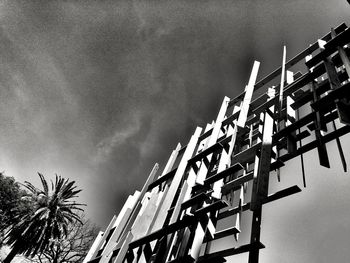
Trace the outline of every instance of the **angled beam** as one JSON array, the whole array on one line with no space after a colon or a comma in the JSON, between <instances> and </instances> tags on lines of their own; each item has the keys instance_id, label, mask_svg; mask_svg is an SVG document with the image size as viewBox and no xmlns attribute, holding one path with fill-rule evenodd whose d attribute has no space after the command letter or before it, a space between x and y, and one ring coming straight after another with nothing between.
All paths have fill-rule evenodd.
<instances>
[{"instance_id":1,"label":"angled beam","mask_svg":"<svg viewBox=\"0 0 350 263\"><path fill-rule=\"evenodd\" d=\"M147 180L138 196L130 216L125 224L125 225L122 230L121 228L121 233L118 233L118 236L122 236L119 239L119 243L123 244L118 255L118 256L114 262L120 262L125 259L124 258L127 252L129 243L130 243L133 237L132 232L132 227L137 219L139 215L139 213L142 207L142 203L144 202L144 199L149 186L154 180L154 179L159 167L158 163L156 163L150 173ZM103 261L101 262L108 262L111 255L112 254L108 251L107 251ZM115 228L118 229L119 232L119 228Z\"/></svg>"},{"instance_id":2,"label":"angled beam","mask_svg":"<svg viewBox=\"0 0 350 263\"><path fill-rule=\"evenodd\" d=\"M222 194L224 195L228 193L232 190L234 191L239 189L240 186L244 183L249 181L253 179L253 172L250 172L245 175L237 178L225 184L222 188Z\"/></svg>"},{"instance_id":3,"label":"angled beam","mask_svg":"<svg viewBox=\"0 0 350 263\"><path fill-rule=\"evenodd\" d=\"M308 48L298 54L294 57L288 61L286 63L286 69L288 69L307 56L313 52L318 49L318 43L316 42L312 44L308 47ZM264 85L268 83L280 74L282 69L282 66L281 66L275 70L271 73L266 76L255 84L255 90L257 90L264 86ZM347 27L345 23L341 23L338 27L335 28L335 32L339 33L345 30ZM327 41L331 39L331 33L329 32L320 39Z\"/></svg>"},{"instance_id":4,"label":"angled beam","mask_svg":"<svg viewBox=\"0 0 350 263\"><path fill-rule=\"evenodd\" d=\"M342 61L348 76L349 79L350 77L350 61L342 45L339 45L337 48L339 55ZM337 35L336 30L335 32L334 28L331 28L331 34L332 38L335 38Z\"/></svg>"},{"instance_id":5,"label":"angled beam","mask_svg":"<svg viewBox=\"0 0 350 263\"><path fill-rule=\"evenodd\" d=\"M222 146L222 145L217 143L217 141L219 137L221 130L223 120L224 121L230 98L226 97L225 97L223 101L216 119L211 135L208 139L207 145L205 150L193 158L195 160L191 160L191 162L197 160L197 158L203 158L205 155L209 164L212 158L212 154L215 150L219 150ZM205 165L201 165L197 174L196 182L200 184L204 184L203 183L207 174L208 169Z\"/></svg>"},{"instance_id":6,"label":"angled beam","mask_svg":"<svg viewBox=\"0 0 350 263\"><path fill-rule=\"evenodd\" d=\"M94 241L91 247L90 248L90 249L83 261L83 263L86 263L90 261L91 260L94 253L97 249L101 239L102 239L103 233L103 231L99 231L99 232Z\"/></svg>"},{"instance_id":7,"label":"angled beam","mask_svg":"<svg viewBox=\"0 0 350 263\"><path fill-rule=\"evenodd\" d=\"M197 262L201 263L208 262L217 262L218 259L222 259L222 258L238 254L249 252L257 249L259 250L265 248L265 247L262 243L258 242L259 243L252 243L228 249L223 250L209 254L200 257Z\"/></svg>"},{"instance_id":8,"label":"angled beam","mask_svg":"<svg viewBox=\"0 0 350 263\"><path fill-rule=\"evenodd\" d=\"M148 192L149 191L165 182L169 180L170 179L172 179L175 174L177 169L176 168L172 170L164 175L160 177L156 180L151 183L148 188Z\"/></svg>"},{"instance_id":9,"label":"angled beam","mask_svg":"<svg viewBox=\"0 0 350 263\"><path fill-rule=\"evenodd\" d=\"M195 132L192 136L189 142L181 160L175 174L168 191L163 200L161 205L158 208L155 216L149 229L148 233L152 232L157 231L163 227L168 211L170 208L176 193L179 187L189 159L191 158L197 144L198 139L200 135L202 128L198 127Z\"/></svg>"},{"instance_id":10,"label":"angled beam","mask_svg":"<svg viewBox=\"0 0 350 263\"><path fill-rule=\"evenodd\" d=\"M254 86L256 81L259 68L260 64L260 62L256 61L254 61L254 63L252 71L249 80L248 85L246 86L244 98L242 103L239 117L237 122L237 126L243 128L245 127L245 125L247 118L250 104L254 90Z\"/></svg>"},{"instance_id":11,"label":"angled beam","mask_svg":"<svg viewBox=\"0 0 350 263\"><path fill-rule=\"evenodd\" d=\"M262 204L266 204L286 197L290 195L295 194L301 192L301 189L296 185L294 185L294 186L286 188L268 196L268 197L262 200ZM240 212L241 211L246 211L250 209L251 203L249 202L247 203L241 205L243 206L237 206L233 208L231 208L223 212L219 213L217 218L218 220L223 219L236 214Z\"/></svg>"},{"instance_id":12,"label":"angled beam","mask_svg":"<svg viewBox=\"0 0 350 263\"><path fill-rule=\"evenodd\" d=\"M123 263L126 256L129 248L129 244L133 238L131 231L129 231L123 243L123 244L118 252L118 253L113 263Z\"/></svg>"},{"instance_id":13,"label":"angled beam","mask_svg":"<svg viewBox=\"0 0 350 263\"><path fill-rule=\"evenodd\" d=\"M225 170L222 171L206 179L204 182L205 185L210 184L211 184L228 176L244 168L243 167L241 164L237 163L235 163L235 164L231 166Z\"/></svg>"},{"instance_id":14,"label":"angled beam","mask_svg":"<svg viewBox=\"0 0 350 263\"><path fill-rule=\"evenodd\" d=\"M133 196L129 196L129 197L125 203L118 216L114 224L114 230L106 244L101 254L102 256L99 262L102 263L107 263L109 260L114 249L115 245L121 236L122 233L137 202L139 195L137 191Z\"/></svg>"},{"instance_id":15,"label":"angled beam","mask_svg":"<svg viewBox=\"0 0 350 263\"><path fill-rule=\"evenodd\" d=\"M222 230L220 231L215 232L214 237L212 238L207 238L207 236L204 240L205 243L211 241L215 240L229 236L234 235L236 235L240 233L240 231L235 225L234 227L230 227Z\"/></svg>"},{"instance_id":16,"label":"angled beam","mask_svg":"<svg viewBox=\"0 0 350 263\"><path fill-rule=\"evenodd\" d=\"M137 218L142 207L142 203L144 199L148 188L152 181L153 183L154 179L159 167L160 166L156 163L151 171L147 180L142 189L140 193L136 204L128 221L123 231L123 237L127 237L126 236L130 231L136 219Z\"/></svg>"},{"instance_id":17,"label":"angled beam","mask_svg":"<svg viewBox=\"0 0 350 263\"><path fill-rule=\"evenodd\" d=\"M325 49L313 57L313 58L306 62L307 67L311 68L321 62L327 57L331 55L334 51L336 51L338 46L342 46L348 43L350 38L350 29L348 28L339 34L334 38L328 41L325 45Z\"/></svg>"},{"instance_id":18,"label":"angled beam","mask_svg":"<svg viewBox=\"0 0 350 263\"><path fill-rule=\"evenodd\" d=\"M112 219L104 232L100 240L99 241L98 246L97 244L96 249L93 254L91 258L94 259L97 255L99 251L102 247L102 246L106 240L107 236L108 236L110 231L114 225L114 224L117 219L116 215L114 215Z\"/></svg>"},{"instance_id":19,"label":"angled beam","mask_svg":"<svg viewBox=\"0 0 350 263\"><path fill-rule=\"evenodd\" d=\"M208 148L214 145L219 137L222 126L222 122L224 121L227 109L231 98L225 97L223 101L215 122L211 135L208 142ZM193 240L191 246L190 253L192 258L196 259L198 258L205 234L207 226L206 225L202 226L199 222L195 229ZM199 184L204 184L204 181L206 178L209 167L202 165L199 170L197 174L196 182ZM207 156L209 163L212 158L212 154ZM231 130L233 126L229 126L229 130Z\"/></svg>"},{"instance_id":20,"label":"angled beam","mask_svg":"<svg viewBox=\"0 0 350 263\"><path fill-rule=\"evenodd\" d=\"M197 222L197 218L196 220L193 216L185 216L183 219L179 220L174 223L170 225L168 225L141 238L131 242L129 248L131 249L136 248L146 243L148 243L154 240L160 239L162 237L171 233L173 233L178 230L192 225Z\"/></svg>"},{"instance_id":21,"label":"angled beam","mask_svg":"<svg viewBox=\"0 0 350 263\"><path fill-rule=\"evenodd\" d=\"M297 149L297 151L293 154L288 154L281 156L281 160L285 162L301 154L301 153L305 153L317 147L319 143L317 139L315 140L310 142ZM350 126L344 126L332 132L327 133L329 134L324 135L323 140L324 143L327 143L350 132Z\"/></svg>"}]
</instances>

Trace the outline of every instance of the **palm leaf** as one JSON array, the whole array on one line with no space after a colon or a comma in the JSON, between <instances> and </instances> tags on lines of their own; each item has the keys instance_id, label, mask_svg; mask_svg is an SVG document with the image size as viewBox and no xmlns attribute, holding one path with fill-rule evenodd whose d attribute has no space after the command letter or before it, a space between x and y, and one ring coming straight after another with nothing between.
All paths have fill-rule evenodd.
<instances>
[{"instance_id":1,"label":"palm leaf","mask_svg":"<svg viewBox=\"0 0 350 263\"><path fill-rule=\"evenodd\" d=\"M55 174L55 181L51 181L51 193L49 190L48 184L44 176L40 173L38 173L42 184L43 190L37 188L29 182L25 181L24 186L29 190L30 194L26 200L32 203L32 208L26 215L20 214L17 215L17 223L12 225L6 236L7 243L13 246L20 247L19 252L28 256L32 256L38 253L42 253L49 245L51 239L60 239L68 234L68 224L76 222L83 223L76 211L84 211L81 207L85 205L71 200L76 197L82 191L75 186L75 181L70 181Z\"/></svg>"},{"instance_id":2,"label":"palm leaf","mask_svg":"<svg viewBox=\"0 0 350 263\"><path fill-rule=\"evenodd\" d=\"M48 185L46 180L42 174L38 172L38 174L41 180L42 186L43 184L44 191L47 196L49 195L49 190Z\"/></svg>"}]
</instances>

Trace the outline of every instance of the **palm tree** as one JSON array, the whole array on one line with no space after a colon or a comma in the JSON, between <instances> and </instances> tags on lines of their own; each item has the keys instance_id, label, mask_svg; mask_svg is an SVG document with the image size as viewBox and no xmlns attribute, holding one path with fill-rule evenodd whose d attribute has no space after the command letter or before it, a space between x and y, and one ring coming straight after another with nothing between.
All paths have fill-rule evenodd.
<instances>
[{"instance_id":1,"label":"palm tree","mask_svg":"<svg viewBox=\"0 0 350 263\"><path fill-rule=\"evenodd\" d=\"M6 243L11 245L12 249L3 262L7 263L11 262L15 255L20 253L30 257L42 252L51 245L53 245L55 241L67 236L68 228L69 223L76 221L81 222L80 218L75 212L77 210L84 211L79 206L83 205L70 200L76 197L81 190L76 190L75 181L68 182L69 180L56 175L55 183L51 180L51 191L49 191L48 183L42 174L38 173L43 187L43 190L37 188L29 182L26 181L24 185L29 191L28 195L24 197L24 201L30 204L29 208L18 212L16 219L10 227L6 237Z\"/></svg>"}]
</instances>

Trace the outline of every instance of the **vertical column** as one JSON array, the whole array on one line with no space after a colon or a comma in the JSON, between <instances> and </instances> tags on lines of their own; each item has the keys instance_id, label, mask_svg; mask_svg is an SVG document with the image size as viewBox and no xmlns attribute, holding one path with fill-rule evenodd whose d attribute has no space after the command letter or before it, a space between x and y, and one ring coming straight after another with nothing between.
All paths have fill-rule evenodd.
<instances>
[{"instance_id":1,"label":"vertical column","mask_svg":"<svg viewBox=\"0 0 350 263\"><path fill-rule=\"evenodd\" d=\"M218 114L214 125L212 131L211 135L206 146L208 146L205 148L208 148L212 146L216 143L219 136L220 131L221 131L222 122L224 119L230 99L231 98L225 97L222 103L220 110ZM206 177L208 170L208 168L205 164L204 166L202 161L202 165L201 165L197 174L196 182L200 184L203 184ZM210 162L213 154L209 154L204 161L205 162L209 165Z\"/></svg>"},{"instance_id":2,"label":"vertical column","mask_svg":"<svg viewBox=\"0 0 350 263\"><path fill-rule=\"evenodd\" d=\"M248 84L245 89L245 93L244 98L241 105L241 108L237 122L233 129L232 126L228 127L227 137L232 135L228 151L224 149L222 151L217 173L219 173L227 169L231 164L231 156L236 145L236 141L240 134L240 130L244 129L245 127L251 101L254 90L254 86L256 81L259 68L260 62L254 60L254 63ZM221 188L223 184L223 179L222 179L214 183L212 196L216 198L221 198ZM240 144L240 142L237 143Z\"/></svg>"},{"instance_id":3,"label":"vertical column","mask_svg":"<svg viewBox=\"0 0 350 263\"><path fill-rule=\"evenodd\" d=\"M251 201L250 210L252 210L252 211L256 209L258 201L257 202L258 196L258 182L259 170L260 164L259 166L260 159L260 155L256 154L255 157L254 162L253 179ZM264 128L264 113L260 113L259 126L258 128L260 133L263 134Z\"/></svg>"},{"instance_id":4,"label":"vertical column","mask_svg":"<svg viewBox=\"0 0 350 263\"><path fill-rule=\"evenodd\" d=\"M341 83L338 76L335 66L332 61L331 57L327 57L324 61L331 89L333 90L337 89L341 87ZM344 99L336 100L336 106L340 122L344 124L350 125L350 115L349 113L350 109L349 102ZM342 46L338 46L337 50L342 61L349 78L350 74L350 63L345 51ZM340 140L337 136L336 141L337 145L344 171L347 172L347 166L345 158L343 152ZM319 41L319 46L322 51L324 49L325 41ZM332 27L331 32L332 38L336 37L336 33ZM336 129L336 125L334 119L332 122L334 131ZM325 94L328 95L328 93Z\"/></svg>"},{"instance_id":5,"label":"vertical column","mask_svg":"<svg viewBox=\"0 0 350 263\"><path fill-rule=\"evenodd\" d=\"M173 213L171 218L170 220L170 224L171 224L177 221L182 203L191 198L192 187L195 185L197 176L193 168L191 168L188 174L188 176L186 182L188 186L183 196L183 199L178 199L175 206L174 212L177 211L177 213ZM198 154L202 151L207 147L207 142L210 138L205 138L200 144L197 149L196 154ZM207 124L204 133L210 130L213 126L212 124ZM202 165L204 165L202 161Z\"/></svg>"},{"instance_id":6,"label":"vertical column","mask_svg":"<svg viewBox=\"0 0 350 263\"><path fill-rule=\"evenodd\" d=\"M231 156L235 147L237 138L239 135L240 131L244 129L249 111L249 108L252 97L260 63L260 62L254 60L254 63L248 84L245 89L245 93L244 98L242 102L239 116L236 124L233 129L230 125L226 136L232 136L229 145L228 152L223 148L220 158L217 173L219 173L227 169L231 164ZM196 260L198 257L200 252L200 248L204 238L206 227L210 225L213 230L216 230L212 224L209 218L208 225L203 225L203 227L201 223L198 223L195 234L191 249L191 256ZM221 198L221 188L223 184L223 179L222 179L214 183L212 196L216 198ZM222 119L219 124L217 119L216 125L220 125L219 127L221 128ZM219 118L222 108L219 113L218 118Z\"/></svg>"},{"instance_id":7,"label":"vertical column","mask_svg":"<svg viewBox=\"0 0 350 263\"><path fill-rule=\"evenodd\" d=\"M228 105L231 98L225 97L223 101L215 123L208 143L207 148L215 144L219 135L225 115L227 111ZM205 233L206 228L206 224L201 224L200 222L196 225L194 237L191 248L191 254L192 258L196 260L198 258ZM202 164L197 175L197 183L203 184L207 174L209 168ZM209 164L213 154L211 154L206 157Z\"/></svg>"},{"instance_id":8,"label":"vertical column","mask_svg":"<svg viewBox=\"0 0 350 263\"><path fill-rule=\"evenodd\" d=\"M278 131L282 128L281 125L282 118L283 100L283 96L285 77L285 72L286 54L286 46L284 46L283 49L283 56L281 73L281 77L279 93L279 97L277 110L279 118L278 121L278 125L277 127Z\"/></svg>"},{"instance_id":9,"label":"vertical column","mask_svg":"<svg viewBox=\"0 0 350 263\"><path fill-rule=\"evenodd\" d=\"M245 89L245 95L242 103L241 108L240 114L236 125L244 129L246 121L248 115L249 109L250 104L254 90L254 86L256 82L258 72L260 64L260 62L256 61L254 61L253 67L251 73L248 84Z\"/></svg>"},{"instance_id":10,"label":"vertical column","mask_svg":"<svg viewBox=\"0 0 350 263\"><path fill-rule=\"evenodd\" d=\"M291 96L287 96L286 99L286 127L290 125L295 122L296 118L296 114L295 110L290 106L295 102ZM287 137L287 149L288 153L293 153L296 151L297 147L297 143L295 138L296 134L296 132L291 132ZM286 72L287 80L287 84L291 84L294 80L293 76L293 72L289 71Z\"/></svg>"},{"instance_id":11,"label":"vertical column","mask_svg":"<svg viewBox=\"0 0 350 263\"><path fill-rule=\"evenodd\" d=\"M174 201L175 196L180 187L181 189L178 197L177 198L175 207L170 218L170 224L176 221L180 212L181 204L184 199L189 185L185 180L181 188L181 182L183 179L184 174L185 176L188 161L192 156L198 142L198 140L202 130L199 126L197 128L186 148L186 150L181 160L173 180L167 193L164 197L162 204L158 207L156 216L154 217L154 221L149 229L148 234L152 231L156 231L162 227L168 215L168 211L171 205ZM155 262L162 261L165 259L170 248L167 246L172 242L172 238L168 238L168 236L164 236L161 240L158 240L157 244L153 251L154 255L150 261L151 262Z\"/></svg>"},{"instance_id":12,"label":"vertical column","mask_svg":"<svg viewBox=\"0 0 350 263\"><path fill-rule=\"evenodd\" d=\"M283 95L285 78L285 73L286 53L286 46L283 46L283 56L282 60L281 77L279 92L279 94L277 106L275 109L278 117L277 118L277 131L279 131L284 128L284 124L282 120L283 99ZM276 170L278 181L280 181L280 170L279 168ZM279 157L279 151L277 146L277 153L276 151L277 156L277 160Z\"/></svg>"},{"instance_id":13,"label":"vertical column","mask_svg":"<svg viewBox=\"0 0 350 263\"><path fill-rule=\"evenodd\" d=\"M264 113L263 131L263 136L261 149L260 156L259 160L255 164L255 169L257 169L257 174L254 170L253 188L252 191L251 206L250 208L253 212L252 221L251 238L250 243L253 245L260 242L261 222L262 208L262 204L263 200L267 197L268 193L268 188L269 178L271 159L272 143L273 127L274 123L273 114L274 111L272 107ZM249 263L257 263L259 258L259 249L254 247L249 253Z\"/></svg>"},{"instance_id":14,"label":"vertical column","mask_svg":"<svg viewBox=\"0 0 350 263\"><path fill-rule=\"evenodd\" d=\"M329 83L332 90L336 90L336 89L340 88L341 85L336 68L330 57L327 57L324 61L324 63L328 77ZM339 118L340 121L345 124L350 125L350 113L349 115L350 108L346 100L342 99L340 99L335 102ZM324 49L322 45L320 45L320 49Z\"/></svg>"},{"instance_id":15,"label":"vertical column","mask_svg":"<svg viewBox=\"0 0 350 263\"><path fill-rule=\"evenodd\" d=\"M228 129L228 133L232 131L233 130L233 136L229 145L230 145L229 152L230 150L229 157L229 164L231 164L231 157L234 151L236 142L237 130L238 129L237 125L238 117L237 119L233 121L233 123ZM233 206L234 200L234 191L232 188L231 191L227 194L226 195L226 199L229 203L232 207ZM241 107L235 105L232 114L239 112ZM223 180L223 184L227 182L226 180L228 179L229 181L232 176L230 176L230 177ZM244 101L241 101L240 106L242 106L243 102ZM220 195L221 193L221 187L220 189ZM213 195L214 197L219 195ZM231 149L231 145L232 147L232 152Z\"/></svg>"},{"instance_id":16,"label":"vertical column","mask_svg":"<svg viewBox=\"0 0 350 263\"><path fill-rule=\"evenodd\" d=\"M318 150L319 161L320 165L329 168L330 166L327 150L325 143L323 143L323 137L321 133L321 130L327 129L326 128L321 118L320 112L316 111L318 112L315 112L315 116L316 116L314 121L315 125L315 135L317 142L318 140L317 152ZM313 97L312 100L313 103L317 101L318 100L318 96L316 91L317 85L316 81L314 80L313 80L310 85L311 92ZM310 55L306 57L306 61L310 60L312 57L312 55ZM314 68L312 68L308 70L312 73L313 69Z\"/></svg>"},{"instance_id":17,"label":"vertical column","mask_svg":"<svg viewBox=\"0 0 350 263\"><path fill-rule=\"evenodd\" d=\"M239 211L236 215L236 219L235 226L236 228L239 232L235 233L234 236L236 241L238 241L240 231L241 231L241 222L242 212L242 207L244 203L244 185L242 184L240 188L239 201L238 208L239 206Z\"/></svg>"},{"instance_id":18,"label":"vertical column","mask_svg":"<svg viewBox=\"0 0 350 263\"><path fill-rule=\"evenodd\" d=\"M175 206L174 211L170 219L169 225L179 220L181 209L182 203L189 199L190 199L193 186L195 185L197 175L192 166L189 171L187 179L185 182ZM190 234L190 230L186 227L183 231L177 232L173 235L167 240L168 245L166 253L167 255L166 259L171 260L171 258L174 253L173 248L176 244L181 243L179 250L178 257L184 256L185 250L188 245ZM209 138L208 137L199 142L199 145L197 149L196 154L198 154L206 148L208 143ZM213 124L207 124L204 133L208 132L209 130L213 128ZM190 208L183 212L190 215ZM178 239L181 238L181 241ZM197 161L202 162L203 161Z\"/></svg>"}]
</instances>

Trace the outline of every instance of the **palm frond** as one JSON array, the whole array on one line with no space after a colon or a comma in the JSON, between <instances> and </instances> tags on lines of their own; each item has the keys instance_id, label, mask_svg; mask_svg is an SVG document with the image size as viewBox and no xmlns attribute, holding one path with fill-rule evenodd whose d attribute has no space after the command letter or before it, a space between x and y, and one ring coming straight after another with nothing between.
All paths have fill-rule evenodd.
<instances>
[{"instance_id":1,"label":"palm frond","mask_svg":"<svg viewBox=\"0 0 350 263\"><path fill-rule=\"evenodd\" d=\"M13 246L20 247L20 253L30 256L43 252L49 245L51 239L60 239L69 234L68 225L75 222L83 223L76 211L84 211L81 207L85 205L71 200L76 197L82 191L75 186L75 181L71 181L55 174L55 181L51 180L51 192L45 177L40 173L38 173L42 184L43 190L39 189L29 182L25 181L24 185L30 192L26 201L32 203L32 209L26 214L18 214L16 221L17 223L12 226L6 236L7 243Z\"/></svg>"},{"instance_id":2,"label":"palm frond","mask_svg":"<svg viewBox=\"0 0 350 263\"><path fill-rule=\"evenodd\" d=\"M49 195L49 190L48 185L46 180L42 174L38 172L38 174L41 180L42 186L43 184L44 191L47 196Z\"/></svg>"}]
</instances>

